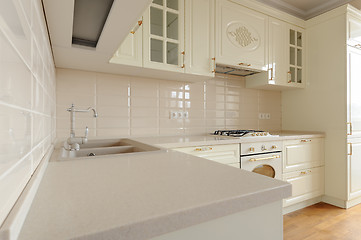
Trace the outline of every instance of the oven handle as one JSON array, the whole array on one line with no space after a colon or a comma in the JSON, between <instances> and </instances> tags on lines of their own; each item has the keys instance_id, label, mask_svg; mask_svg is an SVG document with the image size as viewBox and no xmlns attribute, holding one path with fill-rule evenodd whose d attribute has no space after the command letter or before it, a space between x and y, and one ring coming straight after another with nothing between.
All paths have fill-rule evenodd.
<instances>
[{"instance_id":1,"label":"oven handle","mask_svg":"<svg viewBox=\"0 0 361 240\"><path fill-rule=\"evenodd\" d=\"M257 158L252 158L248 160L251 162L259 161L266 160L270 160L278 158L280 158L280 155L274 155L270 157L259 158L255 159Z\"/></svg>"}]
</instances>

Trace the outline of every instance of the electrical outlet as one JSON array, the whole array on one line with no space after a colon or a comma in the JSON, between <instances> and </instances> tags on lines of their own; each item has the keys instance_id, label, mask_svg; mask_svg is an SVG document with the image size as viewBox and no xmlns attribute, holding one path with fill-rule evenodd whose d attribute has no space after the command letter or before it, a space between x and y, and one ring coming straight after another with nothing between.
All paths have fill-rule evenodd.
<instances>
[{"instance_id":1,"label":"electrical outlet","mask_svg":"<svg viewBox=\"0 0 361 240\"><path fill-rule=\"evenodd\" d=\"M186 112L183 112L183 117L184 119L188 119L189 118L189 114L186 110Z\"/></svg>"},{"instance_id":2,"label":"electrical outlet","mask_svg":"<svg viewBox=\"0 0 361 240\"><path fill-rule=\"evenodd\" d=\"M271 117L270 113L265 113L265 119L271 119Z\"/></svg>"},{"instance_id":3,"label":"electrical outlet","mask_svg":"<svg viewBox=\"0 0 361 240\"><path fill-rule=\"evenodd\" d=\"M259 119L265 119L265 114L263 113L259 113Z\"/></svg>"},{"instance_id":4,"label":"electrical outlet","mask_svg":"<svg viewBox=\"0 0 361 240\"><path fill-rule=\"evenodd\" d=\"M172 119L177 119L178 117L178 115L176 111L170 111L169 118Z\"/></svg>"}]
</instances>

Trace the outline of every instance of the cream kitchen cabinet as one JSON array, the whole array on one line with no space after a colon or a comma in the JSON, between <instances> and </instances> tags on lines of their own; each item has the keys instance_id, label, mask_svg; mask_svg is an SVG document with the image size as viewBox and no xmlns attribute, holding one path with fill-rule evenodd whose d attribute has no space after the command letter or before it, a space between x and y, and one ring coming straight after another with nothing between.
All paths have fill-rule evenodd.
<instances>
[{"instance_id":1,"label":"cream kitchen cabinet","mask_svg":"<svg viewBox=\"0 0 361 240\"><path fill-rule=\"evenodd\" d=\"M324 138L307 138L309 139L289 140L285 140L283 143L283 180L292 184L292 196L289 198L284 200L284 207L286 207L309 200L317 197L321 197L324 193ZM305 206L304 204L300 208Z\"/></svg>"},{"instance_id":2,"label":"cream kitchen cabinet","mask_svg":"<svg viewBox=\"0 0 361 240\"><path fill-rule=\"evenodd\" d=\"M122 43L110 61L110 63L114 63L141 67L143 59L142 58L142 40L143 36L142 31L142 23L143 23L142 19L138 21L136 25L126 38Z\"/></svg>"},{"instance_id":3,"label":"cream kitchen cabinet","mask_svg":"<svg viewBox=\"0 0 361 240\"><path fill-rule=\"evenodd\" d=\"M227 0L216 0L216 63L233 66L239 66L264 71L268 71L268 16Z\"/></svg>"},{"instance_id":4,"label":"cream kitchen cabinet","mask_svg":"<svg viewBox=\"0 0 361 240\"><path fill-rule=\"evenodd\" d=\"M305 49L304 51L305 42L304 37L305 33L304 29L294 26L290 26L288 30L289 37L288 40L287 56L289 56L288 69L289 69L288 74L287 82L288 86L295 87L305 87L305 70L304 72L305 66Z\"/></svg>"},{"instance_id":5,"label":"cream kitchen cabinet","mask_svg":"<svg viewBox=\"0 0 361 240\"><path fill-rule=\"evenodd\" d=\"M182 72L199 75L208 76L214 76L214 23L215 19L214 15L214 11L215 0L153 0L150 6L144 14L141 27L133 34L130 34L123 42L110 61L112 63L136 66L154 69Z\"/></svg>"},{"instance_id":6,"label":"cream kitchen cabinet","mask_svg":"<svg viewBox=\"0 0 361 240\"><path fill-rule=\"evenodd\" d=\"M348 45L359 48L361 48L361 16L359 16L355 14L349 14L347 18L348 30L348 37L347 41Z\"/></svg>"},{"instance_id":7,"label":"cream kitchen cabinet","mask_svg":"<svg viewBox=\"0 0 361 240\"><path fill-rule=\"evenodd\" d=\"M361 197L361 143L361 139L352 139L348 141L348 163L349 167L348 174L348 186L349 186L348 190L349 200L352 200L356 198Z\"/></svg>"},{"instance_id":8,"label":"cream kitchen cabinet","mask_svg":"<svg viewBox=\"0 0 361 240\"><path fill-rule=\"evenodd\" d=\"M246 77L246 88L271 89L280 89L305 88L305 82L304 78L305 74L305 56L304 44L305 46L304 35L304 29L298 27L277 19L269 17L269 38L268 45L269 51L268 56L268 72L263 72Z\"/></svg>"},{"instance_id":9,"label":"cream kitchen cabinet","mask_svg":"<svg viewBox=\"0 0 361 240\"><path fill-rule=\"evenodd\" d=\"M348 79L347 90L348 94L347 103L348 108L347 109L347 134L351 137L361 137L361 96L360 92L361 86L361 67L360 69L361 63L361 50L353 47L348 47Z\"/></svg>"},{"instance_id":10,"label":"cream kitchen cabinet","mask_svg":"<svg viewBox=\"0 0 361 240\"><path fill-rule=\"evenodd\" d=\"M314 138L310 139L288 140L283 142L283 173L309 168L316 167L324 165L324 142L323 138Z\"/></svg>"},{"instance_id":11,"label":"cream kitchen cabinet","mask_svg":"<svg viewBox=\"0 0 361 240\"><path fill-rule=\"evenodd\" d=\"M220 163L224 164L238 168L240 168L240 145L238 144L230 144L228 145L224 145L202 146L198 146L181 148L177 148L171 149L176 151L181 152L195 156L200 157Z\"/></svg>"},{"instance_id":12,"label":"cream kitchen cabinet","mask_svg":"<svg viewBox=\"0 0 361 240\"><path fill-rule=\"evenodd\" d=\"M185 68L185 72L188 73L206 76L214 76L215 69L214 30L214 20L215 22L214 10L215 0L185 0Z\"/></svg>"},{"instance_id":13,"label":"cream kitchen cabinet","mask_svg":"<svg viewBox=\"0 0 361 240\"><path fill-rule=\"evenodd\" d=\"M146 11L144 15L143 38L143 66L147 68L184 72L184 13L184 0L153 0L150 6Z\"/></svg>"},{"instance_id":14,"label":"cream kitchen cabinet","mask_svg":"<svg viewBox=\"0 0 361 240\"><path fill-rule=\"evenodd\" d=\"M288 198L283 200L283 207L287 207L307 200L320 196L324 195L324 167L316 167L318 168L313 168L295 171L289 173L283 174L283 180L289 182L292 186L292 196Z\"/></svg>"}]
</instances>

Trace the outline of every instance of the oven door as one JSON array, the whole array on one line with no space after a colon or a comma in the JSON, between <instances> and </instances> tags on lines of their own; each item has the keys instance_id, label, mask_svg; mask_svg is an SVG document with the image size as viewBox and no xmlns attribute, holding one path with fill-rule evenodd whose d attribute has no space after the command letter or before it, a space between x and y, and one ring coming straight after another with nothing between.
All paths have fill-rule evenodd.
<instances>
[{"instance_id":1,"label":"oven door","mask_svg":"<svg viewBox=\"0 0 361 240\"><path fill-rule=\"evenodd\" d=\"M282 180L282 153L280 152L274 152L276 153L261 154L255 155L241 156L241 168L248 171L254 172L260 174L277 179Z\"/></svg>"}]
</instances>

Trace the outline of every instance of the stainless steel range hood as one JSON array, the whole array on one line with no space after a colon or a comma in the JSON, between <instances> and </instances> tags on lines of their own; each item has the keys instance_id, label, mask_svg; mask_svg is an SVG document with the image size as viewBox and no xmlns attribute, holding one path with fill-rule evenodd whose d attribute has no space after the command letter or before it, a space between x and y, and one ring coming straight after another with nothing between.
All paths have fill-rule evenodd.
<instances>
[{"instance_id":1,"label":"stainless steel range hood","mask_svg":"<svg viewBox=\"0 0 361 240\"><path fill-rule=\"evenodd\" d=\"M215 72L218 73L233 75L240 76L247 76L262 72L263 71L252 69L251 69L239 66L239 67L232 66L221 64L216 64L216 67Z\"/></svg>"}]
</instances>

